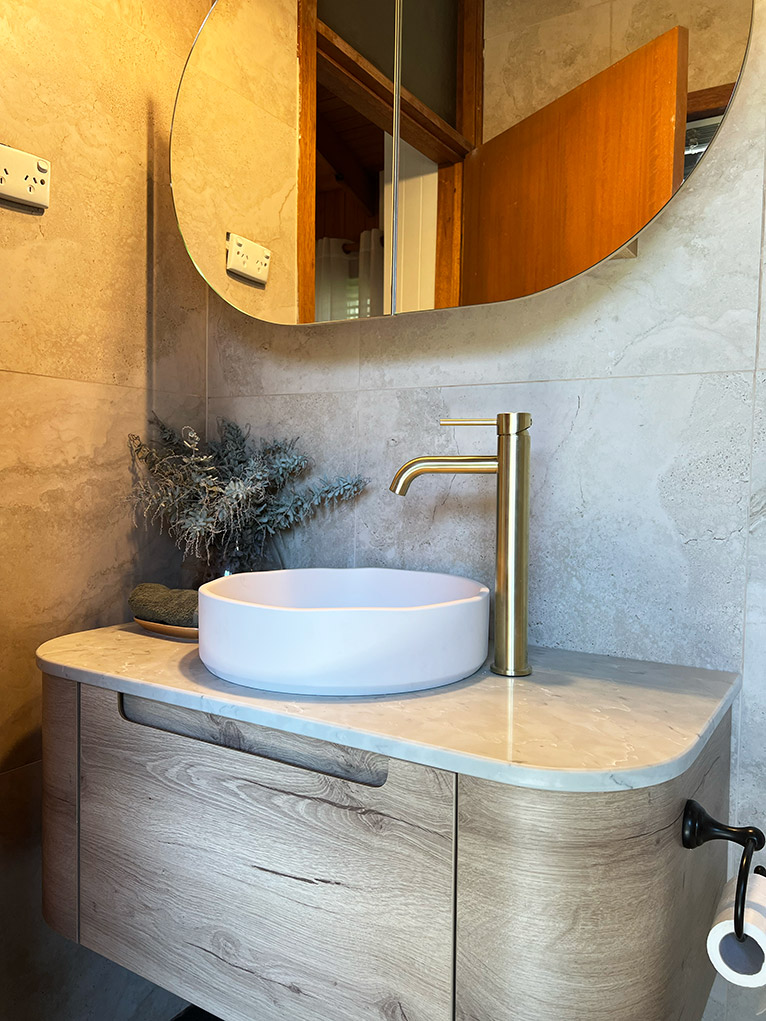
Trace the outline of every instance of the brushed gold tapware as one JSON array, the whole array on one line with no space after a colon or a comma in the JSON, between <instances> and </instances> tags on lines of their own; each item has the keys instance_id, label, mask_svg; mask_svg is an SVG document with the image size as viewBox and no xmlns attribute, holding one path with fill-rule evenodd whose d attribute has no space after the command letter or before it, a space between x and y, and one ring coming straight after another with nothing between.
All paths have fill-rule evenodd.
<instances>
[{"instance_id":1,"label":"brushed gold tapware","mask_svg":"<svg viewBox=\"0 0 766 1021\"><path fill-rule=\"evenodd\" d=\"M447 426L496 426L498 441L496 456L426 456L413 459L402 466L395 475L390 488L397 495L405 495L413 479L423 474L497 474L496 574L494 620L494 661L491 666L493 672L506 676L525 676L531 673L527 657L528 605L529 488L530 439L528 431L533 421L529 413L500 413L496 419L442 419L440 424Z\"/></svg>"}]
</instances>

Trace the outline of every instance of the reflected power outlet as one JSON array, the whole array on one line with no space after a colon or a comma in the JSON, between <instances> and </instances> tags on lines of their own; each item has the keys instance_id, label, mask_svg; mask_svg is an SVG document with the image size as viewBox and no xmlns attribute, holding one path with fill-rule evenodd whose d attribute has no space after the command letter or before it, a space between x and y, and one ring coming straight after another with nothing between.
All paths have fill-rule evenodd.
<instances>
[{"instance_id":1,"label":"reflected power outlet","mask_svg":"<svg viewBox=\"0 0 766 1021\"><path fill-rule=\"evenodd\" d=\"M49 161L0 143L0 198L46 210L49 206L51 166Z\"/></svg>"},{"instance_id":2,"label":"reflected power outlet","mask_svg":"<svg viewBox=\"0 0 766 1021\"><path fill-rule=\"evenodd\" d=\"M226 270L247 279L266 284L268 277L271 254L268 249L248 239L230 232L226 234L228 242Z\"/></svg>"}]
</instances>

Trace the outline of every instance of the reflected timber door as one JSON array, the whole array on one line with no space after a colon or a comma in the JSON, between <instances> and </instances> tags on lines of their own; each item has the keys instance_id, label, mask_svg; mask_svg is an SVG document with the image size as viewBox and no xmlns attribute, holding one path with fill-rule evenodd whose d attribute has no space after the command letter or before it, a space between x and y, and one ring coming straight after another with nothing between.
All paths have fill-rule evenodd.
<instances>
[{"instance_id":1,"label":"reflected timber door","mask_svg":"<svg viewBox=\"0 0 766 1021\"><path fill-rule=\"evenodd\" d=\"M677 26L473 151L464 160L461 304L476 304L514 298L539 291L576 275L620 248L661 209L682 183L687 90L688 30Z\"/></svg>"}]
</instances>

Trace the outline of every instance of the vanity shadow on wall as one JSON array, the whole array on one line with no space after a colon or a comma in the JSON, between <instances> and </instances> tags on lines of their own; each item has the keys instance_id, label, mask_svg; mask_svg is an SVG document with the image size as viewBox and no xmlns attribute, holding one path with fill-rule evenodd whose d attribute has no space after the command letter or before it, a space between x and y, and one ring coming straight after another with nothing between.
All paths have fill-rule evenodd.
<instances>
[{"instance_id":1,"label":"vanity shadow on wall","mask_svg":"<svg viewBox=\"0 0 766 1021\"><path fill-rule=\"evenodd\" d=\"M233 305L259 318L286 324L391 313L394 274L397 312L513 299L551 287L620 252L669 200L705 153L731 97L746 49L752 6L750 0L713 0L713 6L650 2L630 6L610 0L573 10L565 0L536 5L520 0L403 0L397 27L395 0L368 5L339 0L217 0L189 58L176 105L171 152L175 208L191 257L209 283ZM272 270L265 286L225 272L225 237L232 230L268 247ZM397 63L401 69L401 88L395 87Z\"/></svg>"}]
</instances>

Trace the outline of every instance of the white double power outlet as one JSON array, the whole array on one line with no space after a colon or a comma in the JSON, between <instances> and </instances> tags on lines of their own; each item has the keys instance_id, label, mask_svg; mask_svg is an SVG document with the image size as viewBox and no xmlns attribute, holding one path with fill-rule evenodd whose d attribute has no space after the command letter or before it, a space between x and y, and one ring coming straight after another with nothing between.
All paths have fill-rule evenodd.
<instances>
[{"instance_id":1,"label":"white double power outlet","mask_svg":"<svg viewBox=\"0 0 766 1021\"><path fill-rule=\"evenodd\" d=\"M0 198L30 206L45 209L49 208L51 165L49 161L0 143Z\"/></svg>"},{"instance_id":2,"label":"white double power outlet","mask_svg":"<svg viewBox=\"0 0 766 1021\"><path fill-rule=\"evenodd\" d=\"M250 280L266 284L268 277L271 255L270 251L261 245L234 233L227 232L227 260L226 267L228 271Z\"/></svg>"}]
</instances>

